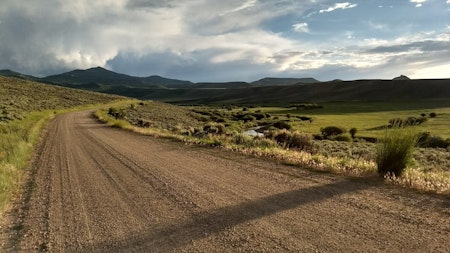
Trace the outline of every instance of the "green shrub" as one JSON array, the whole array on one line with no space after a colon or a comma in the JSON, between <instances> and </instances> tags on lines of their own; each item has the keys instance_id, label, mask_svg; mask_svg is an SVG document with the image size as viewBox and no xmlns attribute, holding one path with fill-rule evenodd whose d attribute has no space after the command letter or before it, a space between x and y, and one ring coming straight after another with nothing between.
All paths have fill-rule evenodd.
<instances>
[{"instance_id":1,"label":"green shrub","mask_svg":"<svg viewBox=\"0 0 450 253\"><path fill-rule=\"evenodd\" d=\"M351 140L351 138L349 136L345 135L337 135L339 136L335 136L334 135L333 140L337 141L346 142L350 142Z\"/></svg>"},{"instance_id":2,"label":"green shrub","mask_svg":"<svg viewBox=\"0 0 450 253\"><path fill-rule=\"evenodd\" d=\"M248 114L241 118L241 121L242 119L245 123L250 122L255 120L255 116L254 118L253 116Z\"/></svg>"},{"instance_id":3,"label":"green shrub","mask_svg":"<svg viewBox=\"0 0 450 253\"><path fill-rule=\"evenodd\" d=\"M303 116L297 116L297 118L303 121L310 121L313 119L311 117Z\"/></svg>"},{"instance_id":4,"label":"green shrub","mask_svg":"<svg viewBox=\"0 0 450 253\"><path fill-rule=\"evenodd\" d=\"M255 116L256 120L261 120L265 118L266 117L265 114L261 113L254 113L253 116L254 118Z\"/></svg>"},{"instance_id":5,"label":"green shrub","mask_svg":"<svg viewBox=\"0 0 450 253\"><path fill-rule=\"evenodd\" d=\"M352 139L354 139L357 132L357 129L355 128L351 128L349 131L350 134Z\"/></svg>"},{"instance_id":6,"label":"green shrub","mask_svg":"<svg viewBox=\"0 0 450 253\"><path fill-rule=\"evenodd\" d=\"M211 123L209 123L203 127L203 131L207 134L214 134L221 135L226 133L226 128L223 124L210 122Z\"/></svg>"},{"instance_id":7,"label":"green shrub","mask_svg":"<svg viewBox=\"0 0 450 253\"><path fill-rule=\"evenodd\" d=\"M291 148L297 148L303 150L307 149L311 149L313 145L313 139L312 135L304 133L298 132L297 131L293 133L287 144L289 144L287 146Z\"/></svg>"},{"instance_id":8,"label":"green shrub","mask_svg":"<svg viewBox=\"0 0 450 253\"><path fill-rule=\"evenodd\" d=\"M323 106L313 103L306 103L302 104L291 104L287 107L289 108L293 108L293 107L297 110L304 110L319 109L323 108Z\"/></svg>"},{"instance_id":9,"label":"green shrub","mask_svg":"<svg viewBox=\"0 0 450 253\"><path fill-rule=\"evenodd\" d=\"M377 169L380 176L384 176L387 174L392 174L396 176L401 176L403 171L412 161L414 148L418 140L418 135L411 130L409 130L403 127L396 127L386 131L384 136L378 144L376 151L376 157Z\"/></svg>"},{"instance_id":10,"label":"green shrub","mask_svg":"<svg viewBox=\"0 0 450 253\"><path fill-rule=\"evenodd\" d=\"M278 121L274 123L273 126L279 129L284 129L288 130L292 128L292 126L288 123L284 121Z\"/></svg>"},{"instance_id":11,"label":"green shrub","mask_svg":"<svg viewBox=\"0 0 450 253\"><path fill-rule=\"evenodd\" d=\"M322 128L321 131L323 138L327 139L333 136L336 136L342 134L346 132L345 128L334 126L327 126L329 127Z\"/></svg>"},{"instance_id":12,"label":"green shrub","mask_svg":"<svg viewBox=\"0 0 450 253\"><path fill-rule=\"evenodd\" d=\"M146 128L148 128L152 125L151 124L149 121L141 119L138 119L137 123L135 124L139 127Z\"/></svg>"},{"instance_id":13,"label":"green shrub","mask_svg":"<svg viewBox=\"0 0 450 253\"><path fill-rule=\"evenodd\" d=\"M283 130L276 130L269 134L270 137L275 140L278 144L283 145L288 142L292 134L291 133L291 132L285 129L281 129Z\"/></svg>"},{"instance_id":14,"label":"green shrub","mask_svg":"<svg viewBox=\"0 0 450 253\"><path fill-rule=\"evenodd\" d=\"M442 137L438 136L431 136L429 132L424 132L419 135L418 142L418 146L425 148L447 148L449 145L450 147L450 141L449 139L445 140Z\"/></svg>"},{"instance_id":15,"label":"green shrub","mask_svg":"<svg viewBox=\"0 0 450 253\"><path fill-rule=\"evenodd\" d=\"M420 118L412 117L405 118L407 119L396 118L389 120L389 126L392 127L397 127L412 126L419 125L427 121L427 118L423 117Z\"/></svg>"},{"instance_id":16,"label":"green shrub","mask_svg":"<svg viewBox=\"0 0 450 253\"><path fill-rule=\"evenodd\" d=\"M430 136L430 132L423 132L418 134L418 140L417 142L418 146L423 147L424 147L427 140Z\"/></svg>"},{"instance_id":17,"label":"green shrub","mask_svg":"<svg viewBox=\"0 0 450 253\"><path fill-rule=\"evenodd\" d=\"M252 146L262 148L272 148L277 146L277 143L273 140L265 138L257 137L253 139Z\"/></svg>"},{"instance_id":18,"label":"green shrub","mask_svg":"<svg viewBox=\"0 0 450 253\"><path fill-rule=\"evenodd\" d=\"M110 107L108 111L108 114L116 119L123 119L124 117L124 113L122 109L115 107Z\"/></svg>"},{"instance_id":19,"label":"green shrub","mask_svg":"<svg viewBox=\"0 0 450 253\"><path fill-rule=\"evenodd\" d=\"M265 133L266 138L273 139L277 144L286 148L309 149L312 147L313 143L312 141L313 139L312 135L307 134L296 131L297 132L292 132L288 130L284 129L281 130L267 131Z\"/></svg>"},{"instance_id":20,"label":"green shrub","mask_svg":"<svg viewBox=\"0 0 450 253\"><path fill-rule=\"evenodd\" d=\"M248 146L252 143L253 139L253 137L242 133L240 133L233 136L232 140L235 144L240 145Z\"/></svg>"}]
</instances>

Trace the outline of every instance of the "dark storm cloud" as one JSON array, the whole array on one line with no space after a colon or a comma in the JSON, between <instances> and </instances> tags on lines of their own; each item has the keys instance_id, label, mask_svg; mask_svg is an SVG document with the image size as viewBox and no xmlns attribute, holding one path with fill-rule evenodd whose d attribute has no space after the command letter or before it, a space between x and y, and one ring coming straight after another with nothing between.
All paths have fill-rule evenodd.
<instances>
[{"instance_id":1,"label":"dark storm cloud","mask_svg":"<svg viewBox=\"0 0 450 253\"><path fill-rule=\"evenodd\" d=\"M149 9L156 8L169 8L174 7L174 5L178 2L174 0L163 0L165 1L157 0L129 0L126 6L130 8L151 8Z\"/></svg>"},{"instance_id":2,"label":"dark storm cloud","mask_svg":"<svg viewBox=\"0 0 450 253\"><path fill-rule=\"evenodd\" d=\"M180 55L173 52L156 53L143 55L137 55L133 53L126 53L122 52L116 57L108 61L107 65L110 69L127 73L139 76L145 76L151 73L158 75L181 79L189 80L195 82L220 81L253 81L258 79L262 76L274 74L277 72L270 70L271 65L258 65L249 63L247 60L240 60L231 62L211 63L210 60L217 54L217 50L206 50L204 51L194 52L184 55ZM206 76L215 76L214 81ZM205 64L205 62L210 62L210 64Z\"/></svg>"},{"instance_id":3,"label":"dark storm cloud","mask_svg":"<svg viewBox=\"0 0 450 253\"><path fill-rule=\"evenodd\" d=\"M418 50L426 52L444 51L449 52L450 50L450 41L439 41L427 40L425 41L421 41L403 44L402 45L384 46L377 47L372 49L368 50L369 53L397 53L406 52L414 50Z\"/></svg>"},{"instance_id":4,"label":"dark storm cloud","mask_svg":"<svg viewBox=\"0 0 450 253\"><path fill-rule=\"evenodd\" d=\"M23 10L14 8L11 9L1 17L0 32L0 58L2 62L2 68L10 68L18 71L31 72L35 74L46 74L55 71L65 70L69 68L63 61L57 59L56 55L52 51L47 49L52 47L54 43L54 38L52 38L51 33L57 33L55 23L49 22L47 27L45 28L46 32L42 33L36 33L37 30L43 30L40 26L40 21L23 14ZM59 25L66 26L67 24L64 20L60 20Z\"/></svg>"}]
</instances>

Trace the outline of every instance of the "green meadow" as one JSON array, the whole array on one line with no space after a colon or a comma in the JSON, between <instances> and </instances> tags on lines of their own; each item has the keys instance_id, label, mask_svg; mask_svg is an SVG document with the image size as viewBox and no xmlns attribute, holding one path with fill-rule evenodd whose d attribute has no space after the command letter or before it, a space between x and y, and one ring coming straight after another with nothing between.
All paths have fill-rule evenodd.
<instances>
[{"instance_id":1,"label":"green meadow","mask_svg":"<svg viewBox=\"0 0 450 253\"><path fill-rule=\"evenodd\" d=\"M277 107L265 107L249 108L250 112L258 110L280 117L280 119L289 120L294 129L313 134L319 134L321 128L328 126L336 126L343 127L347 129L356 128L357 132L356 136L375 137L381 137L384 133L383 126L387 126L390 119L399 118L405 119L409 117L421 118L424 113L427 121L419 125L413 127L419 132L430 132L431 135L438 135L445 139L450 137L450 101L422 101L420 102L345 102L323 103L320 104L323 108L305 110L305 109L296 110L295 108ZM294 116L307 116L313 118L312 122L298 120ZM431 118L429 113L436 113L436 117ZM290 118L286 117L289 113Z\"/></svg>"}]
</instances>

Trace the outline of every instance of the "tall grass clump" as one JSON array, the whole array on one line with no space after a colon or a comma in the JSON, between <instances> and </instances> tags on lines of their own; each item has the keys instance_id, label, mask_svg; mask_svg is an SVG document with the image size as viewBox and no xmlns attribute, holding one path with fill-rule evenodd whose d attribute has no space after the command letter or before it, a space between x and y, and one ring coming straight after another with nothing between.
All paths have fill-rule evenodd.
<instances>
[{"instance_id":1,"label":"tall grass clump","mask_svg":"<svg viewBox=\"0 0 450 253\"><path fill-rule=\"evenodd\" d=\"M393 128L386 130L384 137L379 142L376 151L376 157L377 171L380 176L393 175L397 177L401 176L405 168L412 163L414 148L418 140L418 135L412 129L398 126Z\"/></svg>"},{"instance_id":2,"label":"tall grass clump","mask_svg":"<svg viewBox=\"0 0 450 253\"><path fill-rule=\"evenodd\" d=\"M48 120L53 116L53 112L49 111L31 113L24 117L24 119L1 123L0 126L0 213L2 212L12 195L12 193L16 188L20 174L22 169L26 167L34 145L36 144L39 138L40 131Z\"/></svg>"}]
</instances>

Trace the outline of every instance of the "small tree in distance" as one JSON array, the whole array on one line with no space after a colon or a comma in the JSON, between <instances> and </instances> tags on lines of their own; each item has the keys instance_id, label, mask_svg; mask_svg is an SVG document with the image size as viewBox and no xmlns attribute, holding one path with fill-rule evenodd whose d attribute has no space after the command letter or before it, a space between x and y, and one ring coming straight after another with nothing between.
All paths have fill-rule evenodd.
<instances>
[{"instance_id":1,"label":"small tree in distance","mask_svg":"<svg viewBox=\"0 0 450 253\"><path fill-rule=\"evenodd\" d=\"M321 131L323 138L327 139L331 137L332 136L337 136L346 132L347 131L343 128L334 126L327 126L329 127L322 128Z\"/></svg>"}]
</instances>

